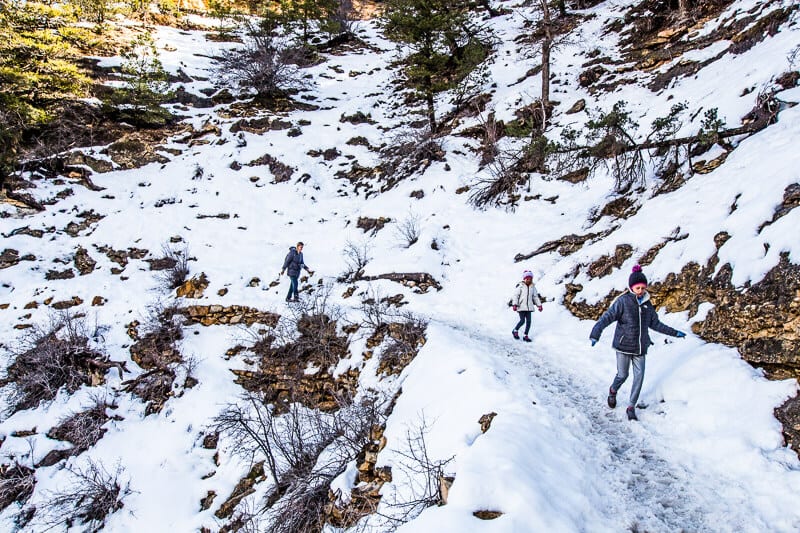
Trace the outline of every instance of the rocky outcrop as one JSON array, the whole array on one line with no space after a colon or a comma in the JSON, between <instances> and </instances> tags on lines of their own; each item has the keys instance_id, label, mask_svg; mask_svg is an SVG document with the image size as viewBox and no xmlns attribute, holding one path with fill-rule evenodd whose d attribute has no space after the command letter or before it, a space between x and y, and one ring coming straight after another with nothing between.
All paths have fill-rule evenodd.
<instances>
[{"instance_id":1,"label":"rocky outcrop","mask_svg":"<svg viewBox=\"0 0 800 533\"><path fill-rule=\"evenodd\" d=\"M435 288L438 292L442 287L429 273L388 273L374 276L362 276L360 280L371 281L381 279L385 279L397 282L412 289L416 293L425 293L431 288Z\"/></svg>"}]
</instances>

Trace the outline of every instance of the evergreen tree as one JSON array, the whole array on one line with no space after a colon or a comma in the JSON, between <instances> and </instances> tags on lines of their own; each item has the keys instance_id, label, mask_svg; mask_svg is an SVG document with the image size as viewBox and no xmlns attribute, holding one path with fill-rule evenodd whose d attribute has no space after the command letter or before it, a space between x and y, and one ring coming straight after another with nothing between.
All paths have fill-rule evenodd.
<instances>
[{"instance_id":1,"label":"evergreen tree","mask_svg":"<svg viewBox=\"0 0 800 533\"><path fill-rule=\"evenodd\" d=\"M452 88L486 57L486 46L479 38L480 30L471 24L467 4L459 0L388 0L382 19L383 27L388 37L406 45L411 49L411 54L405 59L405 73L409 83L426 104L427 116L431 132L436 131L437 125L434 100L437 93Z\"/></svg>"}]
</instances>

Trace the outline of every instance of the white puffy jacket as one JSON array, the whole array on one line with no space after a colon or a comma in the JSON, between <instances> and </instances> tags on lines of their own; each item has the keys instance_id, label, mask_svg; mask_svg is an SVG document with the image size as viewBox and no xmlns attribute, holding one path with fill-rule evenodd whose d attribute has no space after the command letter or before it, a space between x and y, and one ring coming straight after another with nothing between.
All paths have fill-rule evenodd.
<instances>
[{"instance_id":1,"label":"white puffy jacket","mask_svg":"<svg viewBox=\"0 0 800 533\"><path fill-rule=\"evenodd\" d=\"M529 286L524 283L524 281L520 281L516 286L511 301L512 305L517 305L517 311L532 311L537 307L542 305L540 297L533 283Z\"/></svg>"}]
</instances>

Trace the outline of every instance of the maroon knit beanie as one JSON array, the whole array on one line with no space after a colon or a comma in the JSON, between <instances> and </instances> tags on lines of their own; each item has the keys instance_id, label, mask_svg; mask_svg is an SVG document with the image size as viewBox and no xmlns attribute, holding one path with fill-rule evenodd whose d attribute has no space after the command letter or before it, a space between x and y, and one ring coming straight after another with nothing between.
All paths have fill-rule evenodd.
<instances>
[{"instance_id":1,"label":"maroon knit beanie","mask_svg":"<svg viewBox=\"0 0 800 533\"><path fill-rule=\"evenodd\" d=\"M643 284L647 285L647 279L643 273L641 266L637 264L632 268L632 272L629 277L628 283L628 287L631 287L637 284Z\"/></svg>"}]
</instances>

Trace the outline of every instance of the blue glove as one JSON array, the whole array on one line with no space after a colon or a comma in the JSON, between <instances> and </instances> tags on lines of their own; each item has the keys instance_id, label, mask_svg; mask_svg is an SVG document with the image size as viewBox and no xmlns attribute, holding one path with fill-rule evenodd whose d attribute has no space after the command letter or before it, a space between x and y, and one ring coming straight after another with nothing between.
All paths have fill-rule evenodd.
<instances>
[{"instance_id":1,"label":"blue glove","mask_svg":"<svg viewBox=\"0 0 800 533\"><path fill-rule=\"evenodd\" d=\"M681 331L677 331L676 336L678 338L682 338L686 337L686 335L685 333Z\"/></svg>"},{"instance_id":2,"label":"blue glove","mask_svg":"<svg viewBox=\"0 0 800 533\"><path fill-rule=\"evenodd\" d=\"M597 343L597 339L591 338L593 339L589 339L591 340L591 346L593 347Z\"/></svg>"}]
</instances>

